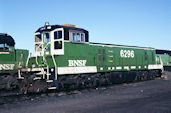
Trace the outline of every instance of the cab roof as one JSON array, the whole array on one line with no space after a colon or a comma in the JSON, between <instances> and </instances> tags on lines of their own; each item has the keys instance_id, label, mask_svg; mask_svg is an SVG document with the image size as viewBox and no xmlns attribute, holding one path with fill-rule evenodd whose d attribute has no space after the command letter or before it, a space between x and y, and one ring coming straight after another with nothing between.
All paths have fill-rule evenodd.
<instances>
[{"instance_id":1,"label":"cab roof","mask_svg":"<svg viewBox=\"0 0 171 113\"><path fill-rule=\"evenodd\" d=\"M80 28L70 26L58 25L44 25L46 26L40 28L35 32L49 31L55 30L57 28L63 28L69 30L75 30L79 31L88 32L87 30Z\"/></svg>"},{"instance_id":2,"label":"cab roof","mask_svg":"<svg viewBox=\"0 0 171 113\"><path fill-rule=\"evenodd\" d=\"M156 52L156 54L167 54L171 56L171 51L169 50L165 50L157 49Z\"/></svg>"},{"instance_id":3,"label":"cab roof","mask_svg":"<svg viewBox=\"0 0 171 113\"><path fill-rule=\"evenodd\" d=\"M4 33L0 33L0 44L6 44L10 46L14 46L15 44L15 42L13 38L9 35Z\"/></svg>"}]
</instances>

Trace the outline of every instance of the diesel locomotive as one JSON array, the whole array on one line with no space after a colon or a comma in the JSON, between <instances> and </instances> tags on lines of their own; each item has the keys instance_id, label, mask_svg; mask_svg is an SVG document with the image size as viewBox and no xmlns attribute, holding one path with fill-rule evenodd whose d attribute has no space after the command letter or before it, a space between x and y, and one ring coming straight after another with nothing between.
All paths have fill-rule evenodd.
<instances>
[{"instance_id":1,"label":"diesel locomotive","mask_svg":"<svg viewBox=\"0 0 171 113\"><path fill-rule=\"evenodd\" d=\"M162 60L160 56L156 54L156 49L148 47L127 46L121 45L110 44L96 43L89 42L89 34L87 30L80 28L78 28L74 25L49 25L47 22L43 27L39 28L35 33L35 57L30 57L27 64L27 68L23 68L20 70L21 74L24 79L22 82L22 91L27 92L38 92L43 91L49 89L68 89L87 87L93 87L105 84L121 83L126 82L131 82L141 80L145 80L152 79L156 77L161 75L163 68Z\"/></svg>"},{"instance_id":2,"label":"diesel locomotive","mask_svg":"<svg viewBox=\"0 0 171 113\"><path fill-rule=\"evenodd\" d=\"M27 50L19 49L15 49L15 42L13 38L9 35L8 34L0 33L0 90L4 89L11 90L9 89L14 89L18 87L18 73L19 69L24 68L26 68L26 63L28 59L28 57L29 51Z\"/></svg>"},{"instance_id":3,"label":"diesel locomotive","mask_svg":"<svg viewBox=\"0 0 171 113\"><path fill-rule=\"evenodd\" d=\"M149 47L128 46L112 44L96 43L89 42L89 33L86 29L78 28L77 26L68 24L62 25L50 25L46 22L45 26L39 28L35 33L35 42L34 46L35 50L35 55L28 58L29 54L28 50L19 49L15 49L15 42L12 37L6 34L0 34L0 89L13 89L17 88L24 93L33 92L41 92L46 91L49 89L63 90L68 89L84 88L117 83L132 82L136 81L153 79L156 77L160 77L165 67L171 67L171 55L169 51L161 50L157 50L153 48Z\"/></svg>"}]
</instances>

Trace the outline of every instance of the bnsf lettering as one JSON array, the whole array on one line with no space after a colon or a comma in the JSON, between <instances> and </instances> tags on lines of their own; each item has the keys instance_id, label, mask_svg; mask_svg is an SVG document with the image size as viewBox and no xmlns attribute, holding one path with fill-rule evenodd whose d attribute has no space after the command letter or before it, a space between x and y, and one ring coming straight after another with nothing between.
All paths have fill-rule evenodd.
<instances>
[{"instance_id":1,"label":"bnsf lettering","mask_svg":"<svg viewBox=\"0 0 171 113\"><path fill-rule=\"evenodd\" d=\"M86 62L88 61L84 60L68 60L68 66L86 66Z\"/></svg>"},{"instance_id":2,"label":"bnsf lettering","mask_svg":"<svg viewBox=\"0 0 171 113\"><path fill-rule=\"evenodd\" d=\"M0 70L13 70L15 65L13 64L0 64Z\"/></svg>"}]
</instances>

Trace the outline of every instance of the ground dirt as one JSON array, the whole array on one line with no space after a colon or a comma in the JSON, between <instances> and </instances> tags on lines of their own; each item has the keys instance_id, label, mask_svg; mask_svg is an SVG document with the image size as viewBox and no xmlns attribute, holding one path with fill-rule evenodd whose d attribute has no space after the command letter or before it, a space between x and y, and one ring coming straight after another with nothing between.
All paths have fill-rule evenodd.
<instances>
[{"instance_id":1,"label":"ground dirt","mask_svg":"<svg viewBox=\"0 0 171 113\"><path fill-rule=\"evenodd\" d=\"M165 73L169 76L164 79L160 78L156 78L155 80L145 81L135 83L115 85L93 89L89 89L78 91L74 91L73 90L71 94L59 93L49 93L48 95L44 94L42 94L38 96L33 96L26 99L22 99L17 101L10 101L9 103L1 104L0 105L0 113L171 113L171 72L167 72Z\"/></svg>"}]
</instances>

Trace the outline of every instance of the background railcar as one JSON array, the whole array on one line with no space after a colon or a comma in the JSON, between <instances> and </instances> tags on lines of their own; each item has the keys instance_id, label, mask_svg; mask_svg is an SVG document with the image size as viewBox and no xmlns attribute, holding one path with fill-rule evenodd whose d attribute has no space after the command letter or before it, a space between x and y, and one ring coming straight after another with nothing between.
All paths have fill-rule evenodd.
<instances>
[{"instance_id":1,"label":"background railcar","mask_svg":"<svg viewBox=\"0 0 171 113\"><path fill-rule=\"evenodd\" d=\"M167 50L158 50L157 48L156 53L158 58L161 58L162 63L164 68L164 70L169 71L171 71L171 51Z\"/></svg>"},{"instance_id":2,"label":"background railcar","mask_svg":"<svg viewBox=\"0 0 171 113\"><path fill-rule=\"evenodd\" d=\"M19 49L15 49L15 42L13 38L10 35L1 33L0 36L0 90L3 89L12 89L17 87L18 83L17 78L18 80L18 70L22 68L26 68L26 62L28 58L28 50Z\"/></svg>"}]
</instances>

